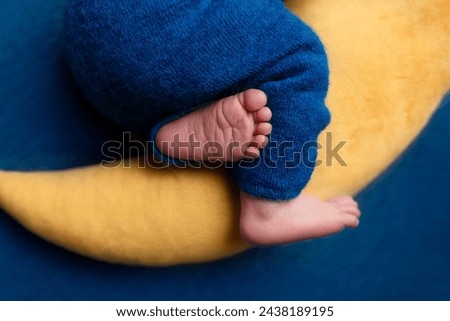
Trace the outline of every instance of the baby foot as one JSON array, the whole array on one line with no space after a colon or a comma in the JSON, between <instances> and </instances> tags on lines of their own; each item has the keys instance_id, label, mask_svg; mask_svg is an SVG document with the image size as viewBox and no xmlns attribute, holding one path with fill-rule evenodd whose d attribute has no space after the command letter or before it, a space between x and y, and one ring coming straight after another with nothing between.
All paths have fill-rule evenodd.
<instances>
[{"instance_id":1,"label":"baby foot","mask_svg":"<svg viewBox=\"0 0 450 321\"><path fill-rule=\"evenodd\" d=\"M260 245L280 244L327 236L338 232L347 227L354 228L358 226L360 214L357 203L349 196L342 196L334 198L329 201L324 201L309 195L301 195L293 200L285 201L273 201L261 199L253 197L241 191L241 219L240 226L242 236L248 241L255 244Z\"/></svg>"},{"instance_id":2,"label":"baby foot","mask_svg":"<svg viewBox=\"0 0 450 321\"><path fill-rule=\"evenodd\" d=\"M162 127L158 132L155 139L156 145L162 153L173 158L186 160L235 162L245 158L254 159L260 156L260 149L265 147L268 143L268 136L273 129L269 122L272 116L271 110L266 106L267 98L263 91L255 89L250 89L236 95L219 100L204 108L195 111Z\"/></svg>"}]
</instances>

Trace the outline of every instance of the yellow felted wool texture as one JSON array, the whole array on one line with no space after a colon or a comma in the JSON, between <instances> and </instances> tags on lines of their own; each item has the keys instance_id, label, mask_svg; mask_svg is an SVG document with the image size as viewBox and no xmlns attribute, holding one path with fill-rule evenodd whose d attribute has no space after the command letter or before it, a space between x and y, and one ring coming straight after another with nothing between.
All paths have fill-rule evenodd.
<instances>
[{"instance_id":1,"label":"yellow felted wool texture","mask_svg":"<svg viewBox=\"0 0 450 321\"><path fill-rule=\"evenodd\" d=\"M332 123L320 137L322 148L319 153L320 163L305 191L323 197L329 197L344 193L354 194L364 187L393 161L417 135L425 125L443 96L450 87L450 0L401 0L386 2L377 2L369 0L296 0L288 2L289 7L316 30L325 44L330 60L330 90L327 103L333 115ZM78 253L106 261L119 263L157 266L208 261L234 254L247 249L248 245L240 239L238 226L239 204L238 192L222 170L194 169L164 169L140 168L135 160L127 167L102 168L98 165L89 167L57 172L31 173L0 172L0 206L27 228L51 242ZM347 142L339 153L345 163L327 160L326 146L334 147L343 141Z\"/></svg>"}]
</instances>

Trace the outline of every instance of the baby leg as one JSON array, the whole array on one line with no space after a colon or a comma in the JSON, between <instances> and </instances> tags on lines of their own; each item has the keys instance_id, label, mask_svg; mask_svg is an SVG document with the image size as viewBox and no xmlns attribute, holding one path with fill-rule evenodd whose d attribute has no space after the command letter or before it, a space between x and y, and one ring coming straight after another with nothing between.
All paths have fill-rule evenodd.
<instances>
[{"instance_id":1,"label":"baby leg","mask_svg":"<svg viewBox=\"0 0 450 321\"><path fill-rule=\"evenodd\" d=\"M271 110L266 106L266 97L261 90L248 90L237 95L222 99L201 110L193 112L162 127L158 132L156 141L161 151L172 157L182 159L209 160L223 160L228 156L228 160L243 156L239 153L231 154L218 153L217 147L211 155L204 149L198 149L193 146L181 149L173 148L164 149L175 142L189 142L188 133L194 135L195 141L190 140L191 144L195 143L220 142L224 146L229 146L234 142L245 142L252 137L254 144L250 146L244 147L245 156L255 158L259 156L259 149L267 145L266 135L270 133L271 128L267 122L271 116ZM245 192L241 192L241 211L240 226L242 236L251 243L262 245L285 243L326 236L340 231L346 227L355 228L359 223L360 213L356 203L350 196L343 196L334 198L329 201L325 201L312 196L303 194L291 200L285 201L271 200L255 197ZM255 145L255 135L260 136L258 145ZM180 140L174 139L175 135L182 133ZM225 131L223 126L224 120L227 126ZM239 121L225 121L234 118ZM227 132L234 133L227 136Z\"/></svg>"},{"instance_id":2,"label":"baby leg","mask_svg":"<svg viewBox=\"0 0 450 321\"><path fill-rule=\"evenodd\" d=\"M174 158L196 160L235 160L244 156L248 158L256 158L260 155L258 148L262 148L267 145L267 136L271 130L270 124L271 112L269 108L265 107L267 99L264 93L260 90L250 89L242 93L219 100L204 109L198 110L165 125L159 130L156 136L156 142L160 150L167 155ZM350 196L343 196L334 198L329 201L325 201L312 196L303 194L291 200L285 201L271 200L255 197L245 192L241 192L241 213L240 226L242 236L252 243L262 245L286 243L325 236L338 232L347 227L355 228L358 224L360 213L356 203ZM234 154L227 152L227 148L220 149L216 146L229 146L233 143L249 142L251 138L253 142L252 145L241 145ZM197 143L203 145L211 142L215 143L214 153L209 153L205 148L197 148L193 144ZM183 142L184 149L172 148L175 142ZM190 140L188 135L192 135L196 140Z\"/></svg>"},{"instance_id":3,"label":"baby leg","mask_svg":"<svg viewBox=\"0 0 450 321\"><path fill-rule=\"evenodd\" d=\"M325 52L319 40L308 27L299 25L297 30L302 30L305 40L298 50L287 55L261 73L249 83L263 90L268 95L268 104L273 112L271 142L261 153L261 158L248 163L243 162L232 170L235 181L241 189L241 233L250 242L263 245L285 243L320 237L336 233L347 227L354 228L359 224L360 212L356 203L350 196L343 196L325 201L309 195L299 194L309 180L314 168L317 155L317 136L329 122L330 115L324 104L328 86L328 70Z\"/></svg>"},{"instance_id":4,"label":"baby leg","mask_svg":"<svg viewBox=\"0 0 450 321\"><path fill-rule=\"evenodd\" d=\"M259 158L254 146L263 147L267 144L267 140L252 138L252 143L244 147L244 153L236 155L229 154L217 159L233 161L243 156L250 156L256 160L249 162L241 162L234 167L231 172L237 185L241 188L241 219L240 223L242 234L249 242L263 245L285 243L320 237L336 233L347 227L352 228L358 226L360 213L356 203L350 196L341 196L328 201L324 201L309 195L299 194L309 180L314 168L317 151L317 136L329 122L330 115L324 103L328 85L328 72L326 56L321 43L308 27L298 21L296 28L302 33L304 41L293 50L258 72L254 77L230 91L244 90L248 88L260 88L268 97L268 106L272 109L273 117L272 121L271 144L262 150ZM225 146L234 140L245 141L252 137L262 137L270 132L267 122L269 118L269 112L262 100L255 104L243 103L236 97L261 95L256 91L247 91L238 95L219 100L208 107L190 114L162 127L155 140L160 150L172 157L201 160L207 159L213 155L202 152L196 154L193 147L183 155L174 153L164 148L162 141L174 141L174 135L181 133L185 140L189 133L198 133L201 142L215 140ZM225 122L228 132L233 134L224 135L225 131L218 120L223 118L224 101L231 101L229 111L237 112L246 111L240 121ZM257 130L258 126L252 118L251 113L257 116L260 110L267 114L259 122L268 130Z\"/></svg>"}]
</instances>

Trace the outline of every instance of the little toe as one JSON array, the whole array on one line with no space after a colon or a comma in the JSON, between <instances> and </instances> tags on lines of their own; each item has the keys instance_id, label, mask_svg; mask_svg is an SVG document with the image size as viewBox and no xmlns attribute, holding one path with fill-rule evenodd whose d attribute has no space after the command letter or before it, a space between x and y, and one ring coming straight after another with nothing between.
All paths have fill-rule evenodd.
<instances>
[{"instance_id":1,"label":"little toe","mask_svg":"<svg viewBox=\"0 0 450 321\"><path fill-rule=\"evenodd\" d=\"M269 140L267 136L263 135L258 135L253 138L253 146L258 148L261 149L266 147L269 142Z\"/></svg>"},{"instance_id":2,"label":"little toe","mask_svg":"<svg viewBox=\"0 0 450 321\"><path fill-rule=\"evenodd\" d=\"M266 106L259 110L254 114L255 116L255 121L258 122L267 122L271 120L272 116L272 112L270 108Z\"/></svg>"},{"instance_id":3,"label":"little toe","mask_svg":"<svg viewBox=\"0 0 450 321\"><path fill-rule=\"evenodd\" d=\"M262 91L258 89L249 89L242 93L243 96L242 96L244 100L243 105L245 109L251 112L255 112L261 109L266 106L267 102L267 98L266 94Z\"/></svg>"},{"instance_id":4,"label":"little toe","mask_svg":"<svg viewBox=\"0 0 450 321\"><path fill-rule=\"evenodd\" d=\"M244 154L245 158L250 160L258 158L260 155L260 150L257 148L253 146L250 146L246 151Z\"/></svg>"},{"instance_id":5,"label":"little toe","mask_svg":"<svg viewBox=\"0 0 450 321\"><path fill-rule=\"evenodd\" d=\"M255 130L255 134L258 135L269 135L272 131L272 126L271 124L266 122L261 122L263 123L258 123Z\"/></svg>"}]
</instances>

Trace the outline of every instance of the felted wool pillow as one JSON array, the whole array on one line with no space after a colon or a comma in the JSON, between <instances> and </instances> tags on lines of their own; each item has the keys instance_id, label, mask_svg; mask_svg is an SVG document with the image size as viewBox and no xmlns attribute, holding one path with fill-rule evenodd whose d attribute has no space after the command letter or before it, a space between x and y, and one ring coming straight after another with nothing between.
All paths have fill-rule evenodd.
<instances>
[{"instance_id":1,"label":"felted wool pillow","mask_svg":"<svg viewBox=\"0 0 450 321\"><path fill-rule=\"evenodd\" d=\"M319 164L305 192L325 198L344 193L353 194L361 190L392 162L410 143L426 124L442 97L450 87L450 24L446 13L450 11L450 2L439 0L405 1L376 3L372 1L306 1L295 0L287 2L291 9L316 30L324 43L329 56L331 75L331 85L327 103L333 115L332 123L320 136ZM128 169L120 165L103 168L98 165L61 171L29 172L0 171L0 206L27 228L51 242L81 254L111 262L155 266L208 261L232 255L250 247L240 239L238 228L239 203L238 192L222 170L194 169L164 169L141 168L132 160ZM332 158L333 151L339 150L339 157Z\"/></svg>"}]
</instances>

